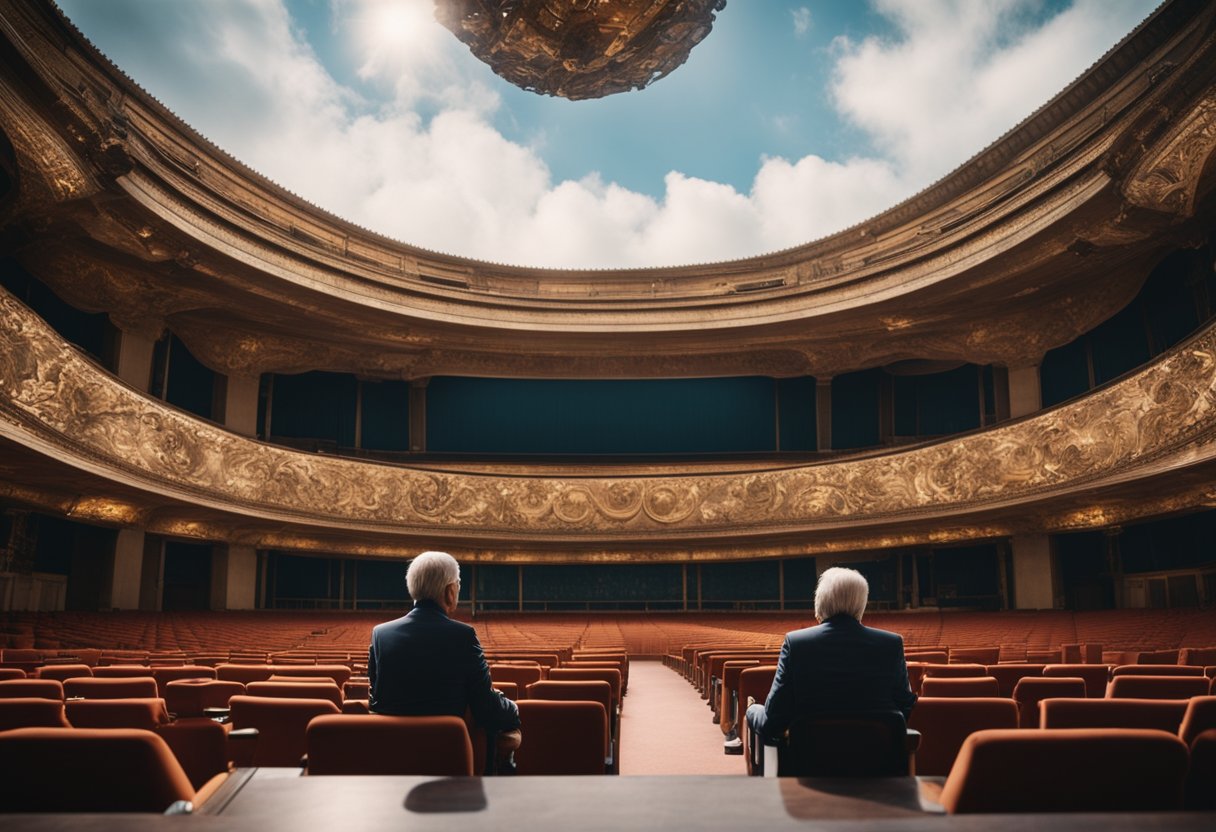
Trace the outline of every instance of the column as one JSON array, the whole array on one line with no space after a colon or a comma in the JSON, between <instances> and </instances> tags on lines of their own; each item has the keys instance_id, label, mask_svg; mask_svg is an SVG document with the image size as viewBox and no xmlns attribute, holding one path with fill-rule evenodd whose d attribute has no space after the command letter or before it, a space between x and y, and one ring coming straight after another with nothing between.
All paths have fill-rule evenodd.
<instances>
[{"instance_id":1,"label":"column","mask_svg":"<svg viewBox=\"0 0 1216 832\"><path fill-rule=\"evenodd\" d=\"M410 382L409 401L409 430L410 448L412 452L423 453L427 451L426 432L426 389L430 378L426 379L415 379Z\"/></svg>"},{"instance_id":2,"label":"column","mask_svg":"<svg viewBox=\"0 0 1216 832\"><path fill-rule=\"evenodd\" d=\"M258 567L257 550L251 546L215 544L212 553L211 588L211 610L236 610L255 609L255 590Z\"/></svg>"},{"instance_id":3,"label":"column","mask_svg":"<svg viewBox=\"0 0 1216 832\"><path fill-rule=\"evenodd\" d=\"M816 377L816 416L817 450L822 451L828 451L832 449L832 417L831 376L826 377Z\"/></svg>"},{"instance_id":4,"label":"column","mask_svg":"<svg viewBox=\"0 0 1216 832\"><path fill-rule=\"evenodd\" d=\"M1016 609L1051 609L1055 608L1056 585L1052 550L1050 538L1047 534L1027 534L1014 536L1011 540L1014 580L1014 604Z\"/></svg>"},{"instance_id":5,"label":"column","mask_svg":"<svg viewBox=\"0 0 1216 832\"><path fill-rule=\"evenodd\" d=\"M1115 609L1121 609L1125 606L1124 591L1124 579L1120 543L1121 527L1115 526L1104 530L1106 565L1112 592L1111 598Z\"/></svg>"},{"instance_id":6,"label":"column","mask_svg":"<svg viewBox=\"0 0 1216 832\"><path fill-rule=\"evenodd\" d=\"M123 529L118 532L115 545L109 589L109 608L121 610L136 610L140 608L144 545L144 534L142 530Z\"/></svg>"},{"instance_id":7,"label":"column","mask_svg":"<svg viewBox=\"0 0 1216 832\"><path fill-rule=\"evenodd\" d=\"M161 611L163 603L163 538L153 535L144 535L144 542L142 554L141 577L139 600L139 609L145 611Z\"/></svg>"},{"instance_id":8,"label":"column","mask_svg":"<svg viewBox=\"0 0 1216 832\"><path fill-rule=\"evenodd\" d=\"M256 436L258 427L257 423L260 377L229 374L223 377L223 381L219 385L223 391L220 397L223 405L216 413L217 421L222 421L224 426L235 432L248 436Z\"/></svg>"},{"instance_id":9,"label":"column","mask_svg":"<svg viewBox=\"0 0 1216 832\"><path fill-rule=\"evenodd\" d=\"M1038 365L1008 369L1008 406L1011 419L1033 413L1042 409L1041 384Z\"/></svg>"},{"instance_id":10,"label":"column","mask_svg":"<svg viewBox=\"0 0 1216 832\"><path fill-rule=\"evenodd\" d=\"M118 329L116 375L125 382L136 389L146 393L150 389L155 343L155 339L129 331Z\"/></svg>"}]
</instances>

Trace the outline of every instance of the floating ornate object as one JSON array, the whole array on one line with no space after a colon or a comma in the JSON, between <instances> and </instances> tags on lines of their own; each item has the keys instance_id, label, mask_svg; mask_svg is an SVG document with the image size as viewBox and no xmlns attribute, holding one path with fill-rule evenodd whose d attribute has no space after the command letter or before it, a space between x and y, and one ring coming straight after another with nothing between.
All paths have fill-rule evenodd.
<instances>
[{"instance_id":1,"label":"floating ornate object","mask_svg":"<svg viewBox=\"0 0 1216 832\"><path fill-rule=\"evenodd\" d=\"M711 31L716 12L724 8L727 0L435 0L435 16L499 76L526 90L575 100L590 99L646 87L683 64L690 52Z\"/></svg>"}]
</instances>

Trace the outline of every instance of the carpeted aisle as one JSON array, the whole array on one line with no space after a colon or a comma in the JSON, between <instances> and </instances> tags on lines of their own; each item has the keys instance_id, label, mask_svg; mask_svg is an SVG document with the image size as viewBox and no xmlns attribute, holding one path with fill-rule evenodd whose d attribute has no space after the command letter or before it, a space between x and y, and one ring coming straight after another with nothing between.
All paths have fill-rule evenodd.
<instances>
[{"instance_id":1,"label":"carpeted aisle","mask_svg":"<svg viewBox=\"0 0 1216 832\"><path fill-rule=\"evenodd\" d=\"M625 699L621 720L621 775L744 775L745 771L743 757L723 755L723 735L717 724L711 722L711 711L693 687L680 675L664 666L661 661L633 661L630 665L629 691Z\"/></svg>"}]
</instances>

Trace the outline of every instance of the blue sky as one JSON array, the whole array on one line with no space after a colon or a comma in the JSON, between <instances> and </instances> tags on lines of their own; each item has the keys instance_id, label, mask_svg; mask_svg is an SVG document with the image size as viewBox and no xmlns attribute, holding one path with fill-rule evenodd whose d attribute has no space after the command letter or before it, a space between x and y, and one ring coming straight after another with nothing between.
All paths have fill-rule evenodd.
<instances>
[{"instance_id":1,"label":"blue sky","mask_svg":"<svg viewBox=\"0 0 1216 832\"><path fill-rule=\"evenodd\" d=\"M729 0L711 32L681 68L642 91L579 103L526 93L497 78L433 18L428 0L59 0L64 12L118 66L202 134L274 181L344 218L408 243L478 259L537 266L598 268L690 264L751 256L809 242L872 216L932 184L1054 96L1153 11L1149 0Z\"/></svg>"}]
</instances>

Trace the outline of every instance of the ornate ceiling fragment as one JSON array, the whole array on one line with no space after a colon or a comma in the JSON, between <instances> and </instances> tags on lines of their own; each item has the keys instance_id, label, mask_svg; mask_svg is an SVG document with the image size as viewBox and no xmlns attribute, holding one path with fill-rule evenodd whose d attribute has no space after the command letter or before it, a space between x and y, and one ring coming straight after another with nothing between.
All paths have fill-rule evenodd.
<instances>
[{"instance_id":1,"label":"ornate ceiling fragment","mask_svg":"<svg viewBox=\"0 0 1216 832\"><path fill-rule=\"evenodd\" d=\"M727 0L435 0L435 17L498 75L525 90L575 100L600 98L607 95L641 89L683 65L692 49L711 32L716 13L724 8Z\"/></svg>"}]
</instances>

